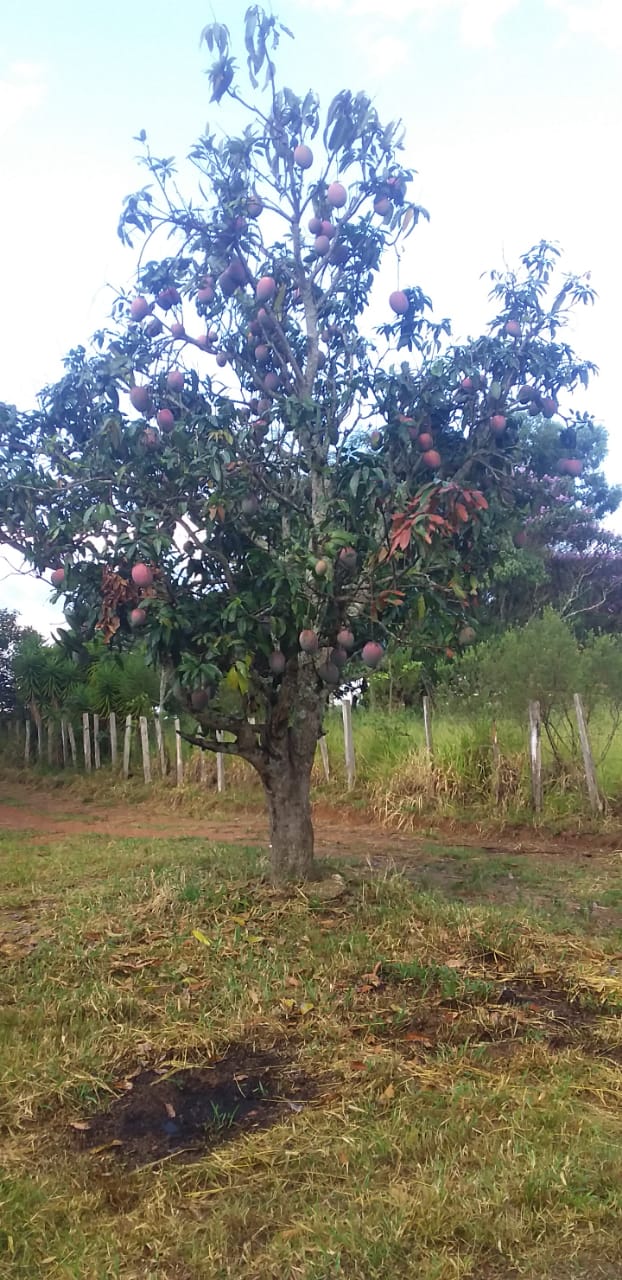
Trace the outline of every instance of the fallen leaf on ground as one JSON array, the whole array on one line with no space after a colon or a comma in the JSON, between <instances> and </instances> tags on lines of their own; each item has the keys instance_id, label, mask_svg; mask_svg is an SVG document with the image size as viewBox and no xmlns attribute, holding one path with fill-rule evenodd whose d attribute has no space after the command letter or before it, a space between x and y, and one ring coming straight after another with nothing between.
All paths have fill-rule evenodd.
<instances>
[{"instance_id":1,"label":"fallen leaf on ground","mask_svg":"<svg viewBox=\"0 0 622 1280\"><path fill-rule=\"evenodd\" d=\"M405 1033L404 1040L415 1043L420 1043L428 1047L432 1047L433 1041L426 1035L422 1033L414 1031Z\"/></svg>"},{"instance_id":2,"label":"fallen leaf on ground","mask_svg":"<svg viewBox=\"0 0 622 1280\"><path fill-rule=\"evenodd\" d=\"M374 987L380 987L384 985L380 976L381 964L383 962L378 961L370 973L366 973L361 976L361 983L366 984L359 989L367 991Z\"/></svg>"}]
</instances>

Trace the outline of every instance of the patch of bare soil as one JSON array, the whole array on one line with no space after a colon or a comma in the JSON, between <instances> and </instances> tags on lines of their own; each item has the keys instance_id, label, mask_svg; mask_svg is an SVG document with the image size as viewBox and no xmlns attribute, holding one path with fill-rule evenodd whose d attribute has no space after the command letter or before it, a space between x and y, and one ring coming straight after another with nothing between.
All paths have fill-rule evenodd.
<instances>
[{"instance_id":1,"label":"patch of bare soil","mask_svg":"<svg viewBox=\"0 0 622 1280\"><path fill-rule=\"evenodd\" d=\"M348 809L346 804L335 807L317 802L314 808L317 853L321 857L351 858L369 863L373 870L402 869L428 853L435 842L473 848L495 855L563 857L565 862L580 862L590 858L611 860L612 855L622 855L622 831L549 833L524 827L500 828L446 820L422 821L420 832L402 833L380 826L369 817ZM22 784L11 783L9 794L0 799L0 830L27 831L37 843L83 835L103 835L112 838L143 838L148 839L201 838L218 843L266 844L268 839L267 821L260 805L241 805L232 812L218 811L207 803L204 817L185 815L182 808L168 808L162 801L89 803L68 793L49 792Z\"/></svg>"},{"instance_id":2,"label":"patch of bare soil","mask_svg":"<svg viewBox=\"0 0 622 1280\"><path fill-rule=\"evenodd\" d=\"M233 1048L225 1057L205 1067L141 1069L121 1082L119 1094L106 1109L72 1126L77 1147L95 1157L109 1153L129 1167L136 1167L166 1159L183 1157L186 1162L239 1135L271 1126L287 1115L301 1111L314 1091L305 1077L289 1068L287 1061L275 1053L257 1054Z\"/></svg>"}]
</instances>

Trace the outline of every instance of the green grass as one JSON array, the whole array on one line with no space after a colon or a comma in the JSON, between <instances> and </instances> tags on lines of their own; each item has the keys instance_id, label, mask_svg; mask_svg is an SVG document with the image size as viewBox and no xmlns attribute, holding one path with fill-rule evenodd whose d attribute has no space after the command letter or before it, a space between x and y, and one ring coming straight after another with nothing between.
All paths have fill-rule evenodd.
<instances>
[{"instance_id":1,"label":"green grass","mask_svg":"<svg viewBox=\"0 0 622 1280\"><path fill-rule=\"evenodd\" d=\"M360 867L345 867L346 890L325 900L320 887L288 896L263 882L264 853L256 848L210 846L206 841L76 838L36 846L9 832L0 839L0 1057L1 1097L0 1275L13 1278L160 1280L328 1280L518 1280L613 1280L622 1265L622 1172L620 928L611 916L622 896L619 860L569 868L552 859L538 863L428 844L407 876L365 877ZM126 1075L142 1065L203 1063L232 1044L282 1049L316 1086L313 1100L269 1129L236 1137L198 1159L125 1170L113 1152L78 1152L72 1125L112 1100ZM499 1004L498 992L513 984L535 992L532 1004ZM589 901L608 906L605 915L586 911ZM538 1004L538 992L549 993L552 1005Z\"/></svg>"}]
</instances>

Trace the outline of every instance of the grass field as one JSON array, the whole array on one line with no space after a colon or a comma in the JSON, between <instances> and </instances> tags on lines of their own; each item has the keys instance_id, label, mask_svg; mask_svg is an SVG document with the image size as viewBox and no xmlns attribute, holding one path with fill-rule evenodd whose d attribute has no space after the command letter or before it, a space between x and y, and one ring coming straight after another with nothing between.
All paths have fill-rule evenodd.
<instances>
[{"instance_id":1,"label":"grass field","mask_svg":"<svg viewBox=\"0 0 622 1280\"><path fill-rule=\"evenodd\" d=\"M1 1100L0 1276L140 1280L323 1280L338 1276L353 1280L615 1280L622 1274L622 869L618 852L560 860L419 843L399 874L372 874L362 861L331 862L317 886L288 898L264 883L262 850L189 838L41 837L33 810L33 831L0 836L0 1050Z\"/></svg>"}]
</instances>

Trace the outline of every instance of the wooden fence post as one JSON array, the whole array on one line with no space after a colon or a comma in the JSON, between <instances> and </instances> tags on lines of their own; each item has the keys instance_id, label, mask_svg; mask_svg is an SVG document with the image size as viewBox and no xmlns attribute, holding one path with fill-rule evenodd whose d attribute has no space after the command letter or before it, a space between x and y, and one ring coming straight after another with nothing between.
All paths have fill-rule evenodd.
<instances>
[{"instance_id":1,"label":"wooden fence post","mask_svg":"<svg viewBox=\"0 0 622 1280\"><path fill-rule=\"evenodd\" d=\"M144 780L148 786L151 782L151 773L149 749L149 744L148 725L146 717L142 716L139 719L141 740Z\"/></svg>"},{"instance_id":2,"label":"wooden fence post","mask_svg":"<svg viewBox=\"0 0 622 1280\"><path fill-rule=\"evenodd\" d=\"M25 735L24 758L24 763L28 766L30 763L30 751L31 729L31 722L29 718L25 723Z\"/></svg>"},{"instance_id":3,"label":"wooden fence post","mask_svg":"<svg viewBox=\"0 0 622 1280\"><path fill-rule=\"evenodd\" d=\"M132 722L132 715L126 715L125 728L123 754L122 776L127 781L129 774L131 744Z\"/></svg>"},{"instance_id":4,"label":"wooden fence post","mask_svg":"<svg viewBox=\"0 0 622 1280\"><path fill-rule=\"evenodd\" d=\"M37 758L39 762L41 762L43 750L42 737L42 722L39 715L36 721L37 739Z\"/></svg>"},{"instance_id":5,"label":"wooden fence post","mask_svg":"<svg viewBox=\"0 0 622 1280\"><path fill-rule=\"evenodd\" d=\"M433 753L432 721L430 699L428 695L424 695L422 699L423 714L426 751L430 761L432 760Z\"/></svg>"},{"instance_id":6,"label":"wooden fence post","mask_svg":"<svg viewBox=\"0 0 622 1280\"><path fill-rule=\"evenodd\" d=\"M75 734L73 726L70 720L67 725L67 729L73 767L77 768L77 752Z\"/></svg>"},{"instance_id":7,"label":"wooden fence post","mask_svg":"<svg viewBox=\"0 0 622 1280\"><path fill-rule=\"evenodd\" d=\"M225 790L225 771L224 767L225 763L223 753L218 752L216 756L217 776L217 792L222 794ZM224 732L221 730L216 730L216 737L218 741L224 742Z\"/></svg>"},{"instance_id":8,"label":"wooden fence post","mask_svg":"<svg viewBox=\"0 0 622 1280\"><path fill-rule=\"evenodd\" d=\"M165 778L167 774L167 765L166 754L163 735L161 717L161 706L160 713L155 716L155 730L157 749L159 761L161 778Z\"/></svg>"},{"instance_id":9,"label":"wooden fence post","mask_svg":"<svg viewBox=\"0 0 622 1280\"><path fill-rule=\"evenodd\" d=\"M115 712L110 712L109 719L109 730L110 744L111 764L113 768L116 768L118 751L117 738L117 729L116 716Z\"/></svg>"},{"instance_id":10,"label":"wooden fence post","mask_svg":"<svg viewBox=\"0 0 622 1280\"><path fill-rule=\"evenodd\" d=\"M68 764L68 752L67 729L66 719L62 718L60 723L61 737L61 747L63 768L66 768Z\"/></svg>"},{"instance_id":11,"label":"wooden fence post","mask_svg":"<svg viewBox=\"0 0 622 1280\"><path fill-rule=\"evenodd\" d=\"M595 768L582 701L579 694L575 692L574 697L575 711L583 759L584 769L590 804L593 813L602 813L604 808L602 799L599 791Z\"/></svg>"},{"instance_id":12,"label":"wooden fence post","mask_svg":"<svg viewBox=\"0 0 622 1280\"><path fill-rule=\"evenodd\" d=\"M541 811L542 805L542 767L541 744L541 726L540 705L539 701L530 701L529 706L529 741L533 804L534 810L538 815Z\"/></svg>"},{"instance_id":13,"label":"wooden fence post","mask_svg":"<svg viewBox=\"0 0 622 1280\"><path fill-rule=\"evenodd\" d=\"M183 767L182 744L180 734L180 718L175 718L174 722L176 749L176 782L177 786L183 786L184 777L183 774Z\"/></svg>"},{"instance_id":14,"label":"wooden fence post","mask_svg":"<svg viewBox=\"0 0 622 1280\"><path fill-rule=\"evenodd\" d=\"M320 736L319 743L320 754L324 771L325 779L328 783L330 780L330 772L329 757L326 736Z\"/></svg>"},{"instance_id":15,"label":"wooden fence post","mask_svg":"<svg viewBox=\"0 0 622 1280\"><path fill-rule=\"evenodd\" d=\"M95 769L101 769L100 729L100 722L98 714L93 714L93 737L94 763Z\"/></svg>"},{"instance_id":16,"label":"wooden fence post","mask_svg":"<svg viewBox=\"0 0 622 1280\"><path fill-rule=\"evenodd\" d=\"M345 764L346 765L347 787L348 791L352 790L355 784L356 772L355 754L352 727L352 702L346 697L342 703L342 710L344 734Z\"/></svg>"},{"instance_id":17,"label":"wooden fence post","mask_svg":"<svg viewBox=\"0 0 622 1280\"><path fill-rule=\"evenodd\" d=\"M83 727L83 743L85 770L90 773L92 766L90 730L90 722L88 712L84 712L82 717Z\"/></svg>"}]
</instances>

